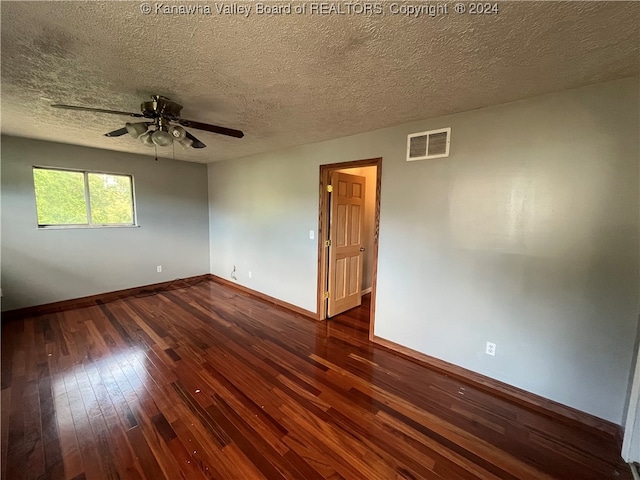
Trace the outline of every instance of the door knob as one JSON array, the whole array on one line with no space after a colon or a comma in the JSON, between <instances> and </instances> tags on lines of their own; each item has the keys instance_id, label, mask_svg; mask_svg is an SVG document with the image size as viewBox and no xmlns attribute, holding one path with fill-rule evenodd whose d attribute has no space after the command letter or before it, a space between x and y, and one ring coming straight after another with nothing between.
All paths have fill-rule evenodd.
<instances>
[{"instance_id":1,"label":"door knob","mask_svg":"<svg viewBox=\"0 0 640 480\"><path fill-rule=\"evenodd\" d=\"M359 251L362 252L366 251L365 250L365 247L360 247Z\"/></svg>"}]
</instances>

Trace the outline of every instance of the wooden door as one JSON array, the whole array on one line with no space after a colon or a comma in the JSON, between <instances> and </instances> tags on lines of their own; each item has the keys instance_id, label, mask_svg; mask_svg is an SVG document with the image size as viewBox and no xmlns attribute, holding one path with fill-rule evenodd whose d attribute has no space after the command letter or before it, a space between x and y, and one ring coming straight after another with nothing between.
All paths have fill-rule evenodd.
<instances>
[{"instance_id":1,"label":"wooden door","mask_svg":"<svg viewBox=\"0 0 640 480\"><path fill-rule=\"evenodd\" d=\"M336 171L331 173L331 183L332 187L329 226L330 234L329 259L329 283L328 316L331 317L361 304L361 290L363 266L363 239L365 192L365 177L350 175Z\"/></svg>"}]
</instances>

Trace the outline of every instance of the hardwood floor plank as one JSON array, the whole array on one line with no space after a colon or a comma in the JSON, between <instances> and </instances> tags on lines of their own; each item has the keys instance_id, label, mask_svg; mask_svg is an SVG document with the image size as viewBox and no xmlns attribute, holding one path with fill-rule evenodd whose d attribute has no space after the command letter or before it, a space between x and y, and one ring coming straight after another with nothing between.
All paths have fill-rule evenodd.
<instances>
[{"instance_id":1,"label":"hardwood floor plank","mask_svg":"<svg viewBox=\"0 0 640 480\"><path fill-rule=\"evenodd\" d=\"M55 417L51 417L49 412L44 412L44 417L41 421L41 411L38 385L37 381L30 381L25 384L24 399L24 410L31 413L25 416L24 434L26 478L39 478L45 471L45 454L43 442L44 438L43 431L43 421L46 428L50 428L48 422L55 421ZM48 437L51 437L50 432Z\"/></svg>"},{"instance_id":2,"label":"hardwood floor plank","mask_svg":"<svg viewBox=\"0 0 640 480\"><path fill-rule=\"evenodd\" d=\"M9 426L7 448L6 454L7 458L6 479L21 480L25 478L25 472L23 467L24 458L26 451L24 428L24 404L23 400L25 384L25 380L23 376L18 377L13 377L11 387L11 413L9 417Z\"/></svg>"},{"instance_id":3,"label":"hardwood floor plank","mask_svg":"<svg viewBox=\"0 0 640 480\"><path fill-rule=\"evenodd\" d=\"M160 467L158 461L154 455L142 433L139 426L136 426L127 431L126 434L129 442L142 467L146 479L151 480L166 478Z\"/></svg>"},{"instance_id":4,"label":"hardwood floor plank","mask_svg":"<svg viewBox=\"0 0 640 480\"><path fill-rule=\"evenodd\" d=\"M321 480L325 478L299 455L292 449L288 449L284 455L284 457L295 469L298 473L297 478L303 478L307 480Z\"/></svg>"},{"instance_id":5,"label":"hardwood floor plank","mask_svg":"<svg viewBox=\"0 0 640 480\"><path fill-rule=\"evenodd\" d=\"M91 424L98 441L98 448L104 463L104 467L109 477L114 478L129 477L140 478L138 464L133 460L129 446L125 436L123 426L129 426L128 422L122 422L123 418L118 413L118 405L114 404L98 368L101 362L94 362L77 369L76 375L85 390L90 402L95 398L96 403L99 410L90 418Z\"/></svg>"},{"instance_id":6,"label":"hardwood floor plank","mask_svg":"<svg viewBox=\"0 0 640 480\"><path fill-rule=\"evenodd\" d=\"M109 364L109 360L102 359L92 365L95 369L102 385L103 386L124 430L137 426L137 421L126 399L112 373Z\"/></svg>"},{"instance_id":7,"label":"hardwood floor plank","mask_svg":"<svg viewBox=\"0 0 640 480\"><path fill-rule=\"evenodd\" d=\"M63 374L57 374L52 378L53 387L54 401L60 446L65 478L74 478L83 473L84 469L79 445L75 427L63 377Z\"/></svg>"},{"instance_id":8,"label":"hardwood floor plank","mask_svg":"<svg viewBox=\"0 0 640 480\"><path fill-rule=\"evenodd\" d=\"M229 465L227 460L222 451L217 445L211 445L211 440L207 437L207 433L196 424L187 424L181 418L171 424L182 445L188 453L192 463L196 466L198 470L205 478L218 480L219 479L233 479L235 474L233 465Z\"/></svg>"},{"instance_id":9,"label":"hardwood floor plank","mask_svg":"<svg viewBox=\"0 0 640 480\"><path fill-rule=\"evenodd\" d=\"M158 411L162 412L167 418L170 423L178 417L175 412L174 405L168 397L166 393L170 388L170 384L165 383L164 381L160 383L156 381L157 376L154 370L154 366L148 361L148 357L141 355L135 355L130 353L127 358L133 370L137 376L142 382L146 391L146 395L152 398L157 407Z\"/></svg>"},{"instance_id":10,"label":"hardwood floor plank","mask_svg":"<svg viewBox=\"0 0 640 480\"><path fill-rule=\"evenodd\" d=\"M227 424L228 428L235 430L237 435L242 435L243 440L250 442L250 448L255 448L268 461L273 465L284 478L307 478L306 475L317 478L318 474L308 464L298 461L299 457L292 455L294 463L290 462L286 454L290 452L289 448L281 449L284 445L280 438L274 443L260 434L260 428L253 428L256 423L252 417L245 417L219 395L215 395L216 403L209 409L216 409L218 415L223 415L225 419L220 419L220 423ZM259 469L266 474L271 471L271 466ZM258 466L254 460L255 455L248 455L252 462ZM269 478L279 478L278 475L268 475ZM242 449L246 451L247 447Z\"/></svg>"},{"instance_id":11,"label":"hardwood floor plank","mask_svg":"<svg viewBox=\"0 0 640 480\"><path fill-rule=\"evenodd\" d=\"M2 325L2 335L0 339L2 348L0 352L0 385L2 390L9 388L11 386L15 368L13 361L15 351L17 350L18 344L21 340L22 334L24 327L24 322L8 322Z\"/></svg>"},{"instance_id":12,"label":"hardwood floor plank","mask_svg":"<svg viewBox=\"0 0 640 480\"><path fill-rule=\"evenodd\" d=\"M36 478L100 480L105 479L159 480L319 479L546 480L633 480L620 456L620 440L614 434L558 417L480 389L368 341L369 296L364 297L363 305L325 322L316 322L215 282L203 281L192 287L129 298L15 320L2 325L2 382L1 443L2 478L9 480Z\"/></svg>"},{"instance_id":13,"label":"hardwood floor plank","mask_svg":"<svg viewBox=\"0 0 640 480\"><path fill-rule=\"evenodd\" d=\"M170 440L167 444L173 456L176 460L182 472L183 478L191 480L203 480L210 477L200 470L200 469L192 457L186 449L176 434L176 437Z\"/></svg>"},{"instance_id":14,"label":"hardwood floor plank","mask_svg":"<svg viewBox=\"0 0 640 480\"><path fill-rule=\"evenodd\" d=\"M327 478L333 478L337 476L343 478L356 480L360 479L365 480L369 477L362 473L344 457L344 452L334 450L335 444L329 446L313 427L309 428L305 428L297 422L287 417L282 420L290 432L285 438L288 445L316 470L321 473Z\"/></svg>"},{"instance_id":15,"label":"hardwood floor plank","mask_svg":"<svg viewBox=\"0 0 640 480\"><path fill-rule=\"evenodd\" d=\"M0 459L0 478L6 478L7 457L9 434L9 422L11 410L11 397L12 391L11 387L0 389L0 422L1 440L0 444L1 446L0 450L1 454Z\"/></svg>"},{"instance_id":16,"label":"hardwood floor plank","mask_svg":"<svg viewBox=\"0 0 640 480\"><path fill-rule=\"evenodd\" d=\"M268 479L279 479L284 480L285 476L275 465L271 463L265 454L265 450L268 453L270 446L255 435L244 435L251 431L237 415L231 415L229 419L217 405L226 406L226 404L219 398L217 402L209 406L206 410L209 414L227 433L233 442L248 458L251 463ZM285 463L279 455L275 454L272 459L280 458L279 465ZM230 409L225 409L229 413Z\"/></svg>"},{"instance_id":17,"label":"hardwood floor plank","mask_svg":"<svg viewBox=\"0 0 640 480\"><path fill-rule=\"evenodd\" d=\"M334 462L321 447L319 448L315 445L313 441L307 441L305 433L295 431L285 437L284 441L290 448L289 452L285 455L292 457L296 457L293 461L302 462L307 465L322 478L334 478L337 476L343 477L336 472ZM301 469L306 468L302 464Z\"/></svg>"},{"instance_id":18,"label":"hardwood floor plank","mask_svg":"<svg viewBox=\"0 0 640 480\"><path fill-rule=\"evenodd\" d=\"M199 389L191 389L194 393L195 397L190 393L189 389L184 387L179 381L171 385L178 394L185 404L191 411L215 441L216 445L221 449L230 444L231 440L228 433L222 428L203 406L199 403L198 398L206 397L206 395L199 395ZM208 407L211 402L207 402Z\"/></svg>"},{"instance_id":19,"label":"hardwood floor plank","mask_svg":"<svg viewBox=\"0 0 640 480\"><path fill-rule=\"evenodd\" d=\"M116 316L109 310L108 306L102 303L98 306L102 312L111 324L116 332L118 333L118 336L123 343L130 346L133 342L127 330L123 326Z\"/></svg>"},{"instance_id":20,"label":"hardwood floor plank","mask_svg":"<svg viewBox=\"0 0 640 480\"><path fill-rule=\"evenodd\" d=\"M85 473L87 480L107 478L99 453L97 441L94 434L89 417L87 413L80 388L77 382L75 372L71 372L63 377L69 401L69 405L77 438L80 439L78 443L83 464L85 468Z\"/></svg>"},{"instance_id":21,"label":"hardwood floor plank","mask_svg":"<svg viewBox=\"0 0 640 480\"><path fill-rule=\"evenodd\" d=\"M382 431L365 422L356 422L332 407L328 412L332 419L332 424L344 431L350 432L361 443L389 464L393 466L398 474L412 478L436 479L441 477L434 473L435 460L425 455L417 455L412 458L407 449L401 450L394 445L394 438L389 435L385 438ZM377 441L372 441L373 437ZM410 452L414 454L418 452Z\"/></svg>"},{"instance_id":22,"label":"hardwood floor plank","mask_svg":"<svg viewBox=\"0 0 640 480\"><path fill-rule=\"evenodd\" d=\"M145 441L141 447L145 453L148 450L157 463L165 478L169 479L180 478L180 469L175 460L168 445L165 442L158 431L153 424L152 417L148 416L145 412L139 411L138 406L134 406L134 412L139 412L140 424L129 431L130 432L139 428Z\"/></svg>"},{"instance_id":23,"label":"hardwood floor plank","mask_svg":"<svg viewBox=\"0 0 640 480\"><path fill-rule=\"evenodd\" d=\"M246 394L213 368L210 364L205 364L204 367L211 377L211 380L217 382L215 389L218 395L222 397L227 403L231 405L236 412L244 418L251 419L253 428L283 456L289 450L282 440L288 432L284 427L261 406L252 401Z\"/></svg>"}]
</instances>

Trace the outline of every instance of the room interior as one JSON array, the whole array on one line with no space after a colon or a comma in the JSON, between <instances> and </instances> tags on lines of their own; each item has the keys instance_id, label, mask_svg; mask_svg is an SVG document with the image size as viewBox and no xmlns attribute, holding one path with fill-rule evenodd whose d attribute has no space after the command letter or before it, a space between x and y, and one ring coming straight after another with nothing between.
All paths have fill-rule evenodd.
<instances>
[{"instance_id":1,"label":"room interior","mask_svg":"<svg viewBox=\"0 0 640 480\"><path fill-rule=\"evenodd\" d=\"M1 138L2 478L37 478L48 466L49 444L59 436L59 478L108 478L109 467L122 478L206 478L206 469L221 465L212 478L390 478L389 462L377 445L352 444L347 423L325 430L336 465L324 471L307 438L279 437L270 444L284 460L251 449L232 416L256 415L252 429L271 442L272 429L294 431L293 411L304 403L311 424L329 412L370 412L420 454L392 470L400 478L573 478L577 467L585 478L639 478L635 464L640 461L640 370L636 368L640 335L640 5L636 2L500 2L492 14L393 15L384 2L380 14L235 14L218 11L216 2L191 14L162 10L174 2L1 2ZM322 204L329 197L320 173L328 167L367 177L361 293L363 306L328 319L324 305ZM131 175L136 222L128 228L43 228L38 226L32 167ZM126 353L116 359L141 378L146 368L164 394L193 406L194 415L226 439L202 458L187 443L198 436L150 390L155 405L148 408L131 379L122 404L133 405L131 416L97 411L87 417L97 450L81 446L79 425L70 444L62 415L73 416L70 390L60 395L55 382L71 371L79 392L93 381L115 347ZM104 136L135 121L126 116L50 107L57 104L135 112L155 94L183 104L184 129L207 147L149 146L129 135ZM258 392L288 387L300 402L260 405L261 393L251 398L251 386L222 381L230 376L214 350L273 376ZM408 135L450 127L448 155L408 162ZM387 407L438 433L437 447L392 422ZM42 421L31 429L17 406L39 396ZM100 447L123 455L93 474L86 467ZM210 384L200 387L185 364L209 365ZM192 127L199 122L242 130L242 139ZM291 370L266 354L269 348L285 359L313 347L302 362L290 360ZM425 409L430 395L450 406L443 418ZM55 339L79 342L79 330L93 337L65 354ZM38 459L31 470L17 467L27 457L30 432ZM519 439L514 451L493 436L497 429ZM243 394L252 404L233 414L224 410ZM168 394L156 376L185 379ZM45 435L44 411L51 407L56 434ZM534 412L550 436L528 432ZM470 414L456 402L492 405ZM351 387L317 393L339 378ZM271 339L275 331L288 332L293 345ZM236 347L251 330L255 347ZM378 391L399 382L397 397ZM492 416L507 411L505 423L497 428ZM543 458L529 448L566 456ZM352 167L379 158L380 167ZM204 336L194 340L184 329L192 327ZM218 340L228 330L233 349ZM193 393L210 391L209 405ZM300 394L292 383L303 381L307 389ZM569 432L554 432L554 422Z\"/></svg>"}]
</instances>

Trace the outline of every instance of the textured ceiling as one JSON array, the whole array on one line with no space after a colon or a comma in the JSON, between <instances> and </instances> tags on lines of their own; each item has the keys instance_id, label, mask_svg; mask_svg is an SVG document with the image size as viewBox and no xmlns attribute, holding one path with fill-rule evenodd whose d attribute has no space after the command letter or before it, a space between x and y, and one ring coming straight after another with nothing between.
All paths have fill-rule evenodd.
<instances>
[{"instance_id":1,"label":"textured ceiling","mask_svg":"<svg viewBox=\"0 0 640 480\"><path fill-rule=\"evenodd\" d=\"M128 136L108 138L101 134L122 127L127 117L50 109L51 102L133 111L151 94L163 94L184 105L183 118L244 130L243 140L192 130L209 148L199 150L175 148L175 158L199 162L216 161L349 135L415 120L492 105L639 73L640 2L500 2L498 15L455 14L451 3L447 14L414 18L392 12L392 2L381 3L383 15L310 14L311 2L291 2L294 6L306 3L307 14L257 15L255 2L237 3L253 7L249 16L217 14L217 7L232 2L149 2L152 14L141 14L141 2L1 2L2 132L7 134L151 155L154 151ZM156 12L156 6L197 6L199 10L193 15ZM159 156L172 157L172 148L159 149Z\"/></svg>"}]
</instances>

